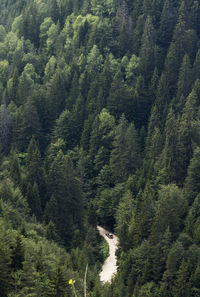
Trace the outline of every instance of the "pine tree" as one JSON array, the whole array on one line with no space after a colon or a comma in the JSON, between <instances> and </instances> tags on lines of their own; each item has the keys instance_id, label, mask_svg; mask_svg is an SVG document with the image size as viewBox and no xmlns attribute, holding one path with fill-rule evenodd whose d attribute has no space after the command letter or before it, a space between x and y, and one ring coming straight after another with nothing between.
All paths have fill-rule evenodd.
<instances>
[{"instance_id":1,"label":"pine tree","mask_svg":"<svg viewBox=\"0 0 200 297\"><path fill-rule=\"evenodd\" d=\"M148 16L145 23L144 31L142 37L142 41L141 46L140 55L139 55L141 63L140 62L141 72L145 79L148 83L151 77L155 66L154 61L154 55L155 37L155 33L154 28L152 22L152 20L150 16Z\"/></svg>"},{"instance_id":2,"label":"pine tree","mask_svg":"<svg viewBox=\"0 0 200 297\"><path fill-rule=\"evenodd\" d=\"M170 102L171 96L170 98L169 88L169 84L166 76L163 72L159 81L156 93L156 97L155 104L157 108L157 112L159 116L160 121L159 125L161 125L158 127L163 127L165 121L167 116L168 108Z\"/></svg>"},{"instance_id":3,"label":"pine tree","mask_svg":"<svg viewBox=\"0 0 200 297\"><path fill-rule=\"evenodd\" d=\"M86 151L90 150L89 149L90 135L92 128L92 124L94 120L94 115L92 114L90 114L86 120L84 122L83 129L80 142L82 148Z\"/></svg>"},{"instance_id":4,"label":"pine tree","mask_svg":"<svg viewBox=\"0 0 200 297\"><path fill-rule=\"evenodd\" d=\"M15 245L14 250L13 248L12 253L11 260L12 258L11 266L15 271L23 268L23 264L22 264L24 260L24 249L21 236L18 234Z\"/></svg>"},{"instance_id":5,"label":"pine tree","mask_svg":"<svg viewBox=\"0 0 200 297\"><path fill-rule=\"evenodd\" d=\"M96 117L93 123L90 138L90 152L89 150L90 157L94 162L95 170L100 170L103 166L109 162L110 152L112 147L112 143L114 135L115 121L114 117L105 109L103 109L100 114Z\"/></svg>"},{"instance_id":6,"label":"pine tree","mask_svg":"<svg viewBox=\"0 0 200 297\"><path fill-rule=\"evenodd\" d=\"M64 297L68 296L66 294L66 278L64 274L64 272L62 268L63 267L56 267L54 274L53 282L55 290L54 296L57 297Z\"/></svg>"},{"instance_id":7,"label":"pine tree","mask_svg":"<svg viewBox=\"0 0 200 297\"><path fill-rule=\"evenodd\" d=\"M7 155L10 149L10 148L12 136L12 129L13 123L12 118L7 109L6 105L4 104L5 105L1 107L0 114L0 139L2 147L2 152Z\"/></svg>"},{"instance_id":8,"label":"pine tree","mask_svg":"<svg viewBox=\"0 0 200 297\"><path fill-rule=\"evenodd\" d=\"M185 297L190 296L191 292L190 284L189 279L188 263L183 258L183 260L177 273L177 279L175 283L175 285L173 289L174 294L172 295L176 297L181 296Z\"/></svg>"},{"instance_id":9,"label":"pine tree","mask_svg":"<svg viewBox=\"0 0 200 297\"><path fill-rule=\"evenodd\" d=\"M157 128L155 128L154 132L151 139L151 142L147 148L148 150L147 154L149 161L149 166L148 173L149 171L149 176L151 176L153 169L154 165L155 167L155 162L158 161L159 158L162 152L163 144L163 139L160 130Z\"/></svg>"},{"instance_id":10,"label":"pine tree","mask_svg":"<svg viewBox=\"0 0 200 297\"><path fill-rule=\"evenodd\" d=\"M109 95L107 99L107 107L113 116L114 115L118 120L122 113L125 113L125 115L129 115L132 110L133 103L133 99L131 95L130 91L126 84L124 82L121 72L117 72L113 79L110 90Z\"/></svg>"},{"instance_id":11,"label":"pine tree","mask_svg":"<svg viewBox=\"0 0 200 297\"><path fill-rule=\"evenodd\" d=\"M171 234L172 234L172 238L176 238L182 227L183 218L186 212L187 206L187 202L182 192L175 184L171 184L162 187L158 194L159 197L156 214L153 220L152 224L151 239L154 243L158 243L160 240L160 238L167 228L169 226Z\"/></svg>"},{"instance_id":12,"label":"pine tree","mask_svg":"<svg viewBox=\"0 0 200 297\"><path fill-rule=\"evenodd\" d=\"M200 66L200 50L198 50L196 54L195 60L193 66L192 73L193 71L193 78L196 79L200 79L200 72L199 68L200 70L199 64Z\"/></svg>"},{"instance_id":13,"label":"pine tree","mask_svg":"<svg viewBox=\"0 0 200 297\"><path fill-rule=\"evenodd\" d=\"M0 243L0 286L1 296L3 297L7 297L9 292L11 288L11 276L10 278L11 270L11 261L10 236L6 226L4 222L1 218L0 223Z\"/></svg>"},{"instance_id":14,"label":"pine tree","mask_svg":"<svg viewBox=\"0 0 200 297\"><path fill-rule=\"evenodd\" d=\"M11 177L17 184L18 185L22 184L21 183L21 170L18 157L17 156L14 150L11 151L10 164L9 169Z\"/></svg>"},{"instance_id":15,"label":"pine tree","mask_svg":"<svg viewBox=\"0 0 200 297\"><path fill-rule=\"evenodd\" d=\"M33 65L29 63L27 63L22 73L19 78L18 89L17 98L20 100L17 103L18 106L27 102L27 98L32 95L33 90L35 87L35 83L37 79L37 75L35 71L35 69Z\"/></svg>"},{"instance_id":16,"label":"pine tree","mask_svg":"<svg viewBox=\"0 0 200 297\"><path fill-rule=\"evenodd\" d=\"M162 163L163 161L163 166L166 172L166 181L171 182L175 182L177 178L178 168L178 156L177 147L178 133L177 122L173 111L172 108L169 112L166 122L165 133L165 142L163 150L163 158Z\"/></svg>"},{"instance_id":17,"label":"pine tree","mask_svg":"<svg viewBox=\"0 0 200 297\"><path fill-rule=\"evenodd\" d=\"M191 70L191 66L189 58L186 54L183 59L182 64L180 68L178 82L177 87L178 85L177 96L178 98L180 103L179 104L180 107L179 108L183 107L184 102L180 102L180 99L182 95L184 99L188 96L191 90L192 75ZM176 103L177 105L177 102Z\"/></svg>"},{"instance_id":18,"label":"pine tree","mask_svg":"<svg viewBox=\"0 0 200 297\"><path fill-rule=\"evenodd\" d=\"M198 194L194 200L194 201L190 208L187 216L185 222L185 228L189 235L193 237L194 233L194 231L195 225L200 215L200 195Z\"/></svg>"},{"instance_id":19,"label":"pine tree","mask_svg":"<svg viewBox=\"0 0 200 297\"><path fill-rule=\"evenodd\" d=\"M148 238L150 234L151 230L151 223L155 214L154 206L154 202L153 201L155 197L155 195L154 191L152 187L149 183L147 183L143 193L142 194L140 199L139 195L138 195L134 212L134 217L135 231L133 235L134 239L134 245L136 245L140 244L143 240Z\"/></svg>"},{"instance_id":20,"label":"pine tree","mask_svg":"<svg viewBox=\"0 0 200 297\"><path fill-rule=\"evenodd\" d=\"M146 83L143 76L139 75L137 78L135 88L135 93L133 97L132 106L133 107L129 109L129 113L127 113L127 117L130 121L134 121L135 124L137 128L141 128L142 126L146 126L148 123L148 119L150 112L153 98L152 98L150 93L148 89L147 88Z\"/></svg>"},{"instance_id":21,"label":"pine tree","mask_svg":"<svg viewBox=\"0 0 200 297\"><path fill-rule=\"evenodd\" d=\"M30 184L30 182L27 186L27 190L26 194L29 207L30 207L31 213L32 214L34 214L38 220L41 220L41 213L42 215L41 206L41 202L38 187L35 181L33 185Z\"/></svg>"},{"instance_id":22,"label":"pine tree","mask_svg":"<svg viewBox=\"0 0 200 297\"><path fill-rule=\"evenodd\" d=\"M126 140L126 133L128 124L124 115L124 113L120 119L120 120L119 124L116 129L116 134L113 143L113 150L111 151L110 162L110 166L114 177L116 182L121 182L126 180L128 174L126 170L127 161L126 148L125 150Z\"/></svg>"},{"instance_id":23,"label":"pine tree","mask_svg":"<svg viewBox=\"0 0 200 297\"><path fill-rule=\"evenodd\" d=\"M51 241L52 240L56 242L59 242L59 237L58 237L56 229L54 223L50 220L46 227L46 238Z\"/></svg>"},{"instance_id":24,"label":"pine tree","mask_svg":"<svg viewBox=\"0 0 200 297\"><path fill-rule=\"evenodd\" d=\"M181 63L185 53L184 51L186 46L185 45L185 37L186 27L185 16L184 18L180 12L179 13L179 20L174 30L172 41L169 48L165 62L165 67L167 79L170 89L170 95L173 97L175 95L176 87L176 83L178 78L178 74Z\"/></svg>"},{"instance_id":25,"label":"pine tree","mask_svg":"<svg viewBox=\"0 0 200 297\"><path fill-rule=\"evenodd\" d=\"M132 239L129 232L131 219L133 215L134 207L134 197L133 197L131 192L130 191L126 191L126 192L119 203L116 213L115 218L116 216L116 232L119 237L120 241L120 245L123 250L125 251L132 246Z\"/></svg>"},{"instance_id":26,"label":"pine tree","mask_svg":"<svg viewBox=\"0 0 200 297\"><path fill-rule=\"evenodd\" d=\"M126 151L127 163L126 168L128 175L134 174L141 164L141 150L139 144L138 136L134 123L131 123L127 129L125 137L125 143Z\"/></svg>"},{"instance_id":27,"label":"pine tree","mask_svg":"<svg viewBox=\"0 0 200 297\"><path fill-rule=\"evenodd\" d=\"M159 41L163 48L167 48L170 44L173 32L174 27L176 23L177 13L177 11L173 0L166 0L164 4L161 16L160 25L159 32L158 30Z\"/></svg>"},{"instance_id":28,"label":"pine tree","mask_svg":"<svg viewBox=\"0 0 200 297\"><path fill-rule=\"evenodd\" d=\"M80 182L74 174L71 162L69 158L65 157L60 150L52 163L49 170L48 183L48 190L51 196L51 199L47 207L45 212L49 214L47 217L48 221L51 219L55 225L55 226L65 243L69 245L72 237L73 232L76 227L81 228L83 205L82 195Z\"/></svg>"},{"instance_id":29,"label":"pine tree","mask_svg":"<svg viewBox=\"0 0 200 297\"><path fill-rule=\"evenodd\" d=\"M63 139L66 144L66 148L69 149L71 149L77 144L79 137L80 130L76 130L75 128L74 121L74 117L72 113L68 110L64 110L56 121L56 122L53 133L54 135L54 139L59 139L57 138Z\"/></svg>"},{"instance_id":30,"label":"pine tree","mask_svg":"<svg viewBox=\"0 0 200 297\"><path fill-rule=\"evenodd\" d=\"M23 108L23 111L20 112L18 116L17 122L13 132L14 132L14 136L17 146L20 150L25 151L27 148L29 144L32 137L34 136L37 141L41 141L41 126L37 110L34 103L32 98L29 97Z\"/></svg>"},{"instance_id":31,"label":"pine tree","mask_svg":"<svg viewBox=\"0 0 200 297\"><path fill-rule=\"evenodd\" d=\"M33 186L35 182L36 183L39 191L39 200L41 200L42 207L44 208L46 200L46 190L45 173L44 169L42 165L42 160L39 148L38 147L37 143L34 137L32 137L27 150L27 169L28 167L27 176L27 182Z\"/></svg>"},{"instance_id":32,"label":"pine tree","mask_svg":"<svg viewBox=\"0 0 200 297\"><path fill-rule=\"evenodd\" d=\"M17 104L19 102L19 98L17 98L18 94L17 89L18 91L19 75L17 67L15 67L12 75L12 78L9 79L7 83L7 93L9 101L10 102L12 101Z\"/></svg>"},{"instance_id":33,"label":"pine tree","mask_svg":"<svg viewBox=\"0 0 200 297\"><path fill-rule=\"evenodd\" d=\"M53 0L49 3L51 4L50 7L50 15L55 24L58 22L60 13L59 14L59 9L57 0Z\"/></svg>"},{"instance_id":34,"label":"pine tree","mask_svg":"<svg viewBox=\"0 0 200 297\"><path fill-rule=\"evenodd\" d=\"M187 169L191 158L193 153L193 145L192 118L191 120L192 112L194 115L194 111L191 111L191 115L186 111L189 106L188 101L187 103L187 107L185 108L185 112L184 112L180 121L178 134L178 155L179 171L177 171L177 181L181 183L181 185L184 181L184 180L187 175ZM190 98L188 98L189 102Z\"/></svg>"},{"instance_id":35,"label":"pine tree","mask_svg":"<svg viewBox=\"0 0 200 297\"><path fill-rule=\"evenodd\" d=\"M199 174L200 162L199 164L200 156L200 149L198 146L194 151L193 157L191 158L186 179L185 182L185 190L186 196L190 205L194 200L194 199L200 192Z\"/></svg>"}]
</instances>

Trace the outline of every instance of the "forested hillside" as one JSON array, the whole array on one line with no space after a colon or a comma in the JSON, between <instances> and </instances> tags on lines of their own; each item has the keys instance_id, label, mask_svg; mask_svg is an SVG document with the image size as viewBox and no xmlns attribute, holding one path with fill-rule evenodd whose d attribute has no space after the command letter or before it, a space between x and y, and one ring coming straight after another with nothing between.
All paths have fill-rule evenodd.
<instances>
[{"instance_id":1,"label":"forested hillside","mask_svg":"<svg viewBox=\"0 0 200 297\"><path fill-rule=\"evenodd\" d=\"M0 227L0 297L66 297L74 295L68 279L74 279L78 297L83 296L83 283L85 268L88 263L87 288L87 297L200 297L200 2L195 0L0 0ZM114 232L119 237L120 247L117 253L118 261L118 272L111 284L102 285L98 276L104 259L98 234L96 229L97 223Z\"/></svg>"}]
</instances>

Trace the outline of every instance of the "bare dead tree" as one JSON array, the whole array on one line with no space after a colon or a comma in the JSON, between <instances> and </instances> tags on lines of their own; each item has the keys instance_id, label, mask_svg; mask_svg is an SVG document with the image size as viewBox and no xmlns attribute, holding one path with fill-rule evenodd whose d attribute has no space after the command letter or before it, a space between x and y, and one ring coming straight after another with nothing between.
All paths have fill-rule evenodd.
<instances>
[{"instance_id":1,"label":"bare dead tree","mask_svg":"<svg viewBox=\"0 0 200 297\"><path fill-rule=\"evenodd\" d=\"M87 286L86 288L87 284L87 278L88 264L86 266L84 278L84 297L87 297Z\"/></svg>"}]
</instances>

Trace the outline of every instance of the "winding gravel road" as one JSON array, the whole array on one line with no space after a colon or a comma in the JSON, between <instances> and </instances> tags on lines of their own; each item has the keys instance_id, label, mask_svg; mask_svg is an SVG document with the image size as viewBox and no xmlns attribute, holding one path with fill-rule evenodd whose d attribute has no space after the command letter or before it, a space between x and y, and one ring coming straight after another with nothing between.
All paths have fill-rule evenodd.
<instances>
[{"instance_id":1,"label":"winding gravel road","mask_svg":"<svg viewBox=\"0 0 200 297\"><path fill-rule=\"evenodd\" d=\"M117 237L113 234L113 238L112 239L108 238L105 234L110 231L108 231L106 230L100 226L97 226L97 228L101 236L103 236L107 242L109 246L109 256L105 261L100 274L100 280L105 283L106 282L110 282L112 278L117 271L117 260L115 254L116 251L118 247L118 243L119 241Z\"/></svg>"}]
</instances>

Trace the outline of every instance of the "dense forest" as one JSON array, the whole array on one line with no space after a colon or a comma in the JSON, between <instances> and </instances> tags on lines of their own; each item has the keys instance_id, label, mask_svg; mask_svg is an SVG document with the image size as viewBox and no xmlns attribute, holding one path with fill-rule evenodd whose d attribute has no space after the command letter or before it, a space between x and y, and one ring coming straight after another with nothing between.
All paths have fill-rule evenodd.
<instances>
[{"instance_id":1,"label":"dense forest","mask_svg":"<svg viewBox=\"0 0 200 297\"><path fill-rule=\"evenodd\" d=\"M88 263L87 286L87 297L200 297L200 1L194 0L0 0L0 219L0 297L72 297L73 292L68 280L72 279L79 297L84 295L84 271ZM117 252L118 273L110 284L101 284L99 274L104 258L102 243L96 228L98 223L119 236L120 246Z\"/></svg>"}]
</instances>

